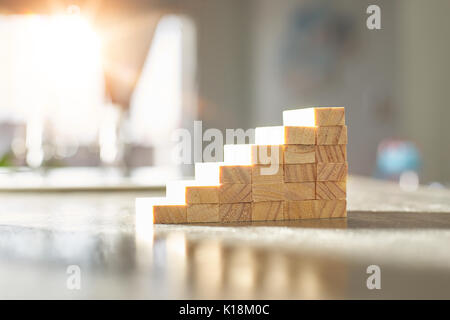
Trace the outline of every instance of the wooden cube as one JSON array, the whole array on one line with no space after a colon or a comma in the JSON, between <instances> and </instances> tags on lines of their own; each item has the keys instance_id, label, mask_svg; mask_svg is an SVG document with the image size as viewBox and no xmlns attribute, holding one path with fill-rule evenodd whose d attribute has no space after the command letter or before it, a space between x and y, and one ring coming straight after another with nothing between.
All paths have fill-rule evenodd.
<instances>
[{"instance_id":1,"label":"wooden cube","mask_svg":"<svg viewBox=\"0 0 450 320\"><path fill-rule=\"evenodd\" d=\"M317 127L317 145L342 145L347 144L347 126L330 126L328 127Z\"/></svg>"},{"instance_id":2,"label":"wooden cube","mask_svg":"<svg viewBox=\"0 0 450 320\"><path fill-rule=\"evenodd\" d=\"M293 110L289 110L283 111L283 124L287 126L332 126L345 125L345 107L316 107L314 108L306 108Z\"/></svg>"},{"instance_id":3,"label":"wooden cube","mask_svg":"<svg viewBox=\"0 0 450 320\"><path fill-rule=\"evenodd\" d=\"M311 163L307 164L284 164L284 182L312 182L316 181L316 164Z\"/></svg>"},{"instance_id":4,"label":"wooden cube","mask_svg":"<svg viewBox=\"0 0 450 320\"><path fill-rule=\"evenodd\" d=\"M305 200L303 201L284 201L284 212L285 218L289 220L302 219L336 218L347 217L346 204L346 200Z\"/></svg>"},{"instance_id":5,"label":"wooden cube","mask_svg":"<svg viewBox=\"0 0 450 320\"><path fill-rule=\"evenodd\" d=\"M284 202L284 216L286 220L309 219L318 218L315 210L314 201L316 200L311 200L295 201L289 200Z\"/></svg>"},{"instance_id":6,"label":"wooden cube","mask_svg":"<svg viewBox=\"0 0 450 320\"><path fill-rule=\"evenodd\" d=\"M284 164L295 164L312 163L316 163L316 145L284 145Z\"/></svg>"},{"instance_id":7,"label":"wooden cube","mask_svg":"<svg viewBox=\"0 0 450 320\"><path fill-rule=\"evenodd\" d=\"M218 203L214 204L191 204L187 206L187 223L197 223L216 222L220 222L219 211L219 204Z\"/></svg>"},{"instance_id":8,"label":"wooden cube","mask_svg":"<svg viewBox=\"0 0 450 320\"><path fill-rule=\"evenodd\" d=\"M262 202L252 202L252 221L265 221L282 220L284 219L283 206L284 201L266 201Z\"/></svg>"},{"instance_id":9,"label":"wooden cube","mask_svg":"<svg viewBox=\"0 0 450 320\"><path fill-rule=\"evenodd\" d=\"M219 196L220 186L186 186L186 204L196 204L215 203L219 203Z\"/></svg>"},{"instance_id":10,"label":"wooden cube","mask_svg":"<svg viewBox=\"0 0 450 320\"><path fill-rule=\"evenodd\" d=\"M252 184L252 166L224 165L226 166L219 166L220 175L219 180L221 184L231 183L248 184Z\"/></svg>"},{"instance_id":11,"label":"wooden cube","mask_svg":"<svg viewBox=\"0 0 450 320\"><path fill-rule=\"evenodd\" d=\"M346 182L344 181L339 182L329 181L317 181L316 184L316 199L329 200L346 200Z\"/></svg>"},{"instance_id":12,"label":"wooden cube","mask_svg":"<svg viewBox=\"0 0 450 320\"><path fill-rule=\"evenodd\" d=\"M305 145L312 145L316 144L316 127L288 126L274 126L270 127L257 127L255 131L255 141L257 145L280 145L284 144Z\"/></svg>"},{"instance_id":13,"label":"wooden cube","mask_svg":"<svg viewBox=\"0 0 450 320\"><path fill-rule=\"evenodd\" d=\"M282 144L276 145L261 145L255 144L257 145L251 145L252 151L252 164L262 164L260 165L269 164L282 164L284 157L284 149Z\"/></svg>"},{"instance_id":14,"label":"wooden cube","mask_svg":"<svg viewBox=\"0 0 450 320\"><path fill-rule=\"evenodd\" d=\"M282 183L284 179L284 174L283 165L254 165L252 168L252 184L271 183ZM272 175L272 170L277 171Z\"/></svg>"},{"instance_id":15,"label":"wooden cube","mask_svg":"<svg viewBox=\"0 0 450 320\"><path fill-rule=\"evenodd\" d=\"M262 184L253 184L252 187L253 202L276 201L280 201L284 200L284 191L283 187L284 183L266 183Z\"/></svg>"},{"instance_id":16,"label":"wooden cube","mask_svg":"<svg viewBox=\"0 0 450 320\"><path fill-rule=\"evenodd\" d=\"M153 224L174 224L187 223L187 205L153 205Z\"/></svg>"},{"instance_id":17,"label":"wooden cube","mask_svg":"<svg viewBox=\"0 0 450 320\"><path fill-rule=\"evenodd\" d=\"M346 181L347 179L348 167L348 163L317 163L317 181Z\"/></svg>"},{"instance_id":18,"label":"wooden cube","mask_svg":"<svg viewBox=\"0 0 450 320\"><path fill-rule=\"evenodd\" d=\"M346 145L320 145L316 146L316 162L327 163L342 163L347 162L347 156Z\"/></svg>"},{"instance_id":19,"label":"wooden cube","mask_svg":"<svg viewBox=\"0 0 450 320\"><path fill-rule=\"evenodd\" d=\"M235 222L252 221L252 203L227 203L225 204L220 204L219 209L220 222Z\"/></svg>"},{"instance_id":20,"label":"wooden cube","mask_svg":"<svg viewBox=\"0 0 450 320\"><path fill-rule=\"evenodd\" d=\"M231 203L248 202L252 202L252 184L224 184L219 187L219 203Z\"/></svg>"},{"instance_id":21,"label":"wooden cube","mask_svg":"<svg viewBox=\"0 0 450 320\"><path fill-rule=\"evenodd\" d=\"M229 165L241 165L264 164L268 164L272 163L281 164L283 161L283 144L275 145L257 144L259 145L251 144L236 144L232 145L224 145L224 164Z\"/></svg>"},{"instance_id":22,"label":"wooden cube","mask_svg":"<svg viewBox=\"0 0 450 320\"><path fill-rule=\"evenodd\" d=\"M285 183L283 184L284 192L284 199L287 200L311 200L315 199L315 192L315 182L304 182L300 183Z\"/></svg>"},{"instance_id":23,"label":"wooden cube","mask_svg":"<svg viewBox=\"0 0 450 320\"><path fill-rule=\"evenodd\" d=\"M347 216L347 210L346 208L347 204L346 200L314 200L315 207L316 217L321 218L342 218Z\"/></svg>"}]
</instances>

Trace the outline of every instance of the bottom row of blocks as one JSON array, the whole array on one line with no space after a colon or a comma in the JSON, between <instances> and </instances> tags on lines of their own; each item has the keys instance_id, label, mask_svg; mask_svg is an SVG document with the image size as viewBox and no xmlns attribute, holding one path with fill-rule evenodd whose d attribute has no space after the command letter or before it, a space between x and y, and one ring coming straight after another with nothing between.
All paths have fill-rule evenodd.
<instances>
[{"instance_id":1,"label":"bottom row of blocks","mask_svg":"<svg viewBox=\"0 0 450 320\"><path fill-rule=\"evenodd\" d=\"M172 205L153 205L153 221L157 224L195 223L262 221L289 220L346 217L346 200L306 200L302 201L276 201L245 203L212 204Z\"/></svg>"}]
</instances>

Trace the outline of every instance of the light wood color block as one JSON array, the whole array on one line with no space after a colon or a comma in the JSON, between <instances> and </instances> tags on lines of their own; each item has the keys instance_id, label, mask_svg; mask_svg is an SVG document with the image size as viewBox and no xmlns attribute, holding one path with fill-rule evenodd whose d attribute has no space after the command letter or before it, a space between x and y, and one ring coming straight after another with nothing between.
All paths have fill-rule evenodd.
<instances>
[{"instance_id":1,"label":"light wood color block","mask_svg":"<svg viewBox=\"0 0 450 320\"><path fill-rule=\"evenodd\" d=\"M252 221L252 203L228 203L226 204L220 204L219 209L220 222L235 222L248 221Z\"/></svg>"},{"instance_id":2,"label":"light wood color block","mask_svg":"<svg viewBox=\"0 0 450 320\"><path fill-rule=\"evenodd\" d=\"M314 108L315 116L315 126L340 126L345 125L345 107L321 107L319 108Z\"/></svg>"},{"instance_id":3,"label":"light wood color block","mask_svg":"<svg viewBox=\"0 0 450 320\"><path fill-rule=\"evenodd\" d=\"M300 183L285 183L283 184L284 192L284 196L285 200L311 200L315 199L316 194L315 196L316 191L315 182L304 182Z\"/></svg>"},{"instance_id":4,"label":"light wood color block","mask_svg":"<svg viewBox=\"0 0 450 320\"><path fill-rule=\"evenodd\" d=\"M305 145L312 145L316 144L316 127L288 126L274 126L270 127L257 127L255 130L255 143L258 145L280 145L284 144Z\"/></svg>"},{"instance_id":5,"label":"light wood color block","mask_svg":"<svg viewBox=\"0 0 450 320\"><path fill-rule=\"evenodd\" d=\"M244 144L224 145L224 164L229 165L243 165L264 164L268 164L272 163L281 164L283 161L283 144L281 143L277 145L255 144Z\"/></svg>"},{"instance_id":6,"label":"light wood color block","mask_svg":"<svg viewBox=\"0 0 450 320\"><path fill-rule=\"evenodd\" d=\"M252 184L271 183L282 183L284 179L284 172L283 165L254 165L252 168ZM271 173L272 168L277 173L273 174L268 174L266 173Z\"/></svg>"},{"instance_id":7,"label":"light wood color block","mask_svg":"<svg viewBox=\"0 0 450 320\"><path fill-rule=\"evenodd\" d=\"M253 200L254 202L275 201L280 201L284 200L284 183L266 183L264 184L252 184L252 190Z\"/></svg>"},{"instance_id":8,"label":"light wood color block","mask_svg":"<svg viewBox=\"0 0 450 320\"><path fill-rule=\"evenodd\" d=\"M345 200L346 198L346 182L342 181L343 182L324 181L324 182L319 181L317 182L316 183L316 199L329 200Z\"/></svg>"},{"instance_id":9,"label":"light wood color block","mask_svg":"<svg viewBox=\"0 0 450 320\"><path fill-rule=\"evenodd\" d=\"M196 204L215 203L219 203L220 186L186 186L186 204Z\"/></svg>"},{"instance_id":10,"label":"light wood color block","mask_svg":"<svg viewBox=\"0 0 450 320\"><path fill-rule=\"evenodd\" d=\"M295 164L312 163L316 163L316 145L285 145L283 155L284 153L284 164Z\"/></svg>"},{"instance_id":11,"label":"light wood color block","mask_svg":"<svg viewBox=\"0 0 450 320\"><path fill-rule=\"evenodd\" d=\"M252 166L231 166L225 165L227 166L219 166L220 175L219 180L221 184L231 183L252 184Z\"/></svg>"},{"instance_id":12,"label":"light wood color block","mask_svg":"<svg viewBox=\"0 0 450 320\"><path fill-rule=\"evenodd\" d=\"M317 218L314 203L317 200L305 200L301 201L284 201L284 216L286 220L310 219Z\"/></svg>"},{"instance_id":13,"label":"light wood color block","mask_svg":"<svg viewBox=\"0 0 450 320\"><path fill-rule=\"evenodd\" d=\"M346 145L320 145L316 146L316 162L327 163L342 163L347 162L347 149Z\"/></svg>"},{"instance_id":14,"label":"light wood color block","mask_svg":"<svg viewBox=\"0 0 450 320\"><path fill-rule=\"evenodd\" d=\"M252 202L252 184L224 184L219 187L219 203L231 203L248 202Z\"/></svg>"},{"instance_id":15,"label":"light wood color block","mask_svg":"<svg viewBox=\"0 0 450 320\"><path fill-rule=\"evenodd\" d=\"M187 222L190 223L216 222L220 222L219 211L219 204L192 204L187 206Z\"/></svg>"},{"instance_id":16,"label":"light wood color block","mask_svg":"<svg viewBox=\"0 0 450 320\"><path fill-rule=\"evenodd\" d=\"M262 202L252 202L252 221L265 221L284 220L283 205L284 201L266 201Z\"/></svg>"},{"instance_id":17,"label":"light wood color block","mask_svg":"<svg viewBox=\"0 0 450 320\"><path fill-rule=\"evenodd\" d=\"M330 126L328 127L317 127L317 145L342 145L347 144L347 126Z\"/></svg>"},{"instance_id":18,"label":"light wood color block","mask_svg":"<svg viewBox=\"0 0 450 320\"><path fill-rule=\"evenodd\" d=\"M306 108L293 110L289 110L283 111L283 124L287 126L334 126L345 125L345 107L315 107L313 108Z\"/></svg>"},{"instance_id":19,"label":"light wood color block","mask_svg":"<svg viewBox=\"0 0 450 320\"><path fill-rule=\"evenodd\" d=\"M284 215L286 220L305 219L335 218L341 218L347 216L346 204L346 200L307 200L303 201L284 201Z\"/></svg>"},{"instance_id":20,"label":"light wood color block","mask_svg":"<svg viewBox=\"0 0 450 320\"><path fill-rule=\"evenodd\" d=\"M312 145L316 144L316 127L309 127L285 126L285 144L302 145Z\"/></svg>"},{"instance_id":21,"label":"light wood color block","mask_svg":"<svg viewBox=\"0 0 450 320\"><path fill-rule=\"evenodd\" d=\"M317 181L346 181L347 179L348 167L348 163L317 163Z\"/></svg>"},{"instance_id":22,"label":"light wood color block","mask_svg":"<svg viewBox=\"0 0 450 320\"><path fill-rule=\"evenodd\" d=\"M153 224L174 224L187 223L187 205L154 205L153 208Z\"/></svg>"},{"instance_id":23,"label":"light wood color block","mask_svg":"<svg viewBox=\"0 0 450 320\"><path fill-rule=\"evenodd\" d=\"M316 164L308 163L310 164L284 164L284 182L312 182L316 181Z\"/></svg>"},{"instance_id":24,"label":"light wood color block","mask_svg":"<svg viewBox=\"0 0 450 320\"><path fill-rule=\"evenodd\" d=\"M314 202L315 206L315 210L317 218L342 218L347 216L347 204L346 200L315 200Z\"/></svg>"}]
</instances>

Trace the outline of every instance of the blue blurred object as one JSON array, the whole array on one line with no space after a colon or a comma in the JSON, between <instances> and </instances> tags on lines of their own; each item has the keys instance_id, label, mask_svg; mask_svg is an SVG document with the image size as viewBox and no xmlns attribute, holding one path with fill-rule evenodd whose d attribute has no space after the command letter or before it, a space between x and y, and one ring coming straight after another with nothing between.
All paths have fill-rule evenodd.
<instances>
[{"instance_id":1,"label":"blue blurred object","mask_svg":"<svg viewBox=\"0 0 450 320\"><path fill-rule=\"evenodd\" d=\"M397 178L402 172L409 171L419 172L421 165L421 158L419 150L414 143L409 141L388 139L383 141L379 144L377 155L377 164L376 177L383 178Z\"/></svg>"}]
</instances>

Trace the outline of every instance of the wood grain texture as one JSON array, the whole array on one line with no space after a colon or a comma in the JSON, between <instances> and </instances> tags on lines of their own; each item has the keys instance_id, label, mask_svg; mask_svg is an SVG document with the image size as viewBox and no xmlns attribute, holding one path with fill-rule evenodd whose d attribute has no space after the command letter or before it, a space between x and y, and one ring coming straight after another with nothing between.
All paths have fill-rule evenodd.
<instances>
[{"instance_id":1,"label":"wood grain texture","mask_svg":"<svg viewBox=\"0 0 450 320\"><path fill-rule=\"evenodd\" d=\"M342 163L347 161L347 150L346 145L320 145L316 146L316 162L329 163L327 162L334 163Z\"/></svg>"},{"instance_id":2,"label":"wood grain texture","mask_svg":"<svg viewBox=\"0 0 450 320\"><path fill-rule=\"evenodd\" d=\"M278 164L282 164L284 159L284 150L283 145L251 145L251 154L252 164L272 164L270 163Z\"/></svg>"},{"instance_id":3,"label":"wood grain texture","mask_svg":"<svg viewBox=\"0 0 450 320\"><path fill-rule=\"evenodd\" d=\"M348 172L348 163L347 162L343 163L317 163L317 181L346 181Z\"/></svg>"},{"instance_id":4,"label":"wood grain texture","mask_svg":"<svg viewBox=\"0 0 450 320\"><path fill-rule=\"evenodd\" d=\"M311 219L318 218L315 209L314 202L315 200L304 200L302 201L284 201L284 216L286 220Z\"/></svg>"},{"instance_id":5,"label":"wood grain texture","mask_svg":"<svg viewBox=\"0 0 450 320\"><path fill-rule=\"evenodd\" d=\"M312 163L316 163L316 145L284 145L284 164L295 164Z\"/></svg>"},{"instance_id":6,"label":"wood grain texture","mask_svg":"<svg viewBox=\"0 0 450 320\"><path fill-rule=\"evenodd\" d=\"M316 127L306 127L288 126L284 126L284 132L285 136L284 138L285 144L302 145L316 145Z\"/></svg>"},{"instance_id":7,"label":"wood grain texture","mask_svg":"<svg viewBox=\"0 0 450 320\"><path fill-rule=\"evenodd\" d=\"M311 200L315 199L315 192L316 194L315 187L316 182L304 182L300 183L284 183L283 187L284 189L284 196L285 200Z\"/></svg>"},{"instance_id":8,"label":"wood grain texture","mask_svg":"<svg viewBox=\"0 0 450 320\"><path fill-rule=\"evenodd\" d=\"M252 184L224 184L219 187L219 203L231 203L248 202L252 202Z\"/></svg>"},{"instance_id":9,"label":"wood grain texture","mask_svg":"<svg viewBox=\"0 0 450 320\"><path fill-rule=\"evenodd\" d=\"M317 145L340 145L347 144L347 126L331 126L327 127L317 127Z\"/></svg>"},{"instance_id":10,"label":"wood grain texture","mask_svg":"<svg viewBox=\"0 0 450 320\"><path fill-rule=\"evenodd\" d=\"M231 222L248 221L252 221L252 203L230 203L228 204L220 204L219 208L220 222Z\"/></svg>"},{"instance_id":11,"label":"wood grain texture","mask_svg":"<svg viewBox=\"0 0 450 320\"><path fill-rule=\"evenodd\" d=\"M314 200L314 207L316 214L316 218L342 218L347 216L347 209L346 211L347 204L346 200Z\"/></svg>"},{"instance_id":12,"label":"wood grain texture","mask_svg":"<svg viewBox=\"0 0 450 320\"><path fill-rule=\"evenodd\" d=\"M152 207L153 209L153 224L174 224L187 223L187 205L156 205Z\"/></svg>"},{"instance_id":13,"label":"wood grain texture","mask_svg":"<svg viewBox=\"0 0 450 320\"><path fill-rule=\"evenodd\" d=\"M219 203L219 196L220 186L186 186L186 204L196 204L215 203Z\"/></svg>"},{"instance_id":14,"label":"wood grain texture","mask_svg":"<svg viewBox=\"0 0 450 320\"><path fill-rule=\"evenodd\" d=\"M284 183L268 183L264 184L253 184L252 186L253 202L276 201L280 201L284 200L284 188L283 190Z\"/></svg>"},{"instance_id":15,"label":"wood grain texture","mask_svg":"<svg viewBox=\"0 0 450 320\"><path fill-rule=\"evenodd\" d=\"M331 200L345 200L346 198L346 182L336 182L328 181L322 182L318 181L317 183L316 181L316 199Z\"/></svg>"},{"instance_id":16,"label":"wood grain texture","mask_svg":"<svg viewBox=\"0 0 450 320\"><path fill-rule=\"evenodd\" d=\"M269 173L273 173L270 169L272 165L254 165L252 168L252 183L254 184L269 183L282 183L284 178L284 174L283 165L279 165L273 164L277 167L272 168L277 173L273 174L266 174Z\"/></svg>"},{"instance_id":17,"label":"wood grain texture","mask_svg":"<svg viewBox=\"0 0 450 320\"><path fill-rule=\"evenodd\" d=\"M316 181L316 164L284 164L284 182L312 182Z\"/></svg>"},{"instance_id":18,"label":"wood grain texture","mask_svg":"<svg viewBox=\"0 0 450 320\"><path fill-rule=\"evenodd\" d=\"M345 107L321 107L314 109L315 115L315 126L340 126L345 125Z\"/></svg>"},{"instance_id":19,"label":"wood grain texture","mask_svg":"<svg viewBox=\"0 0 450 320\"><path fill-rule=\"evenodd\" d=\"M284 220L283 205L284 201L267 201L263 202L252 202L252 221L265 221Z\"/></svg>"},{"instance_id":20,"label":"wood grain texture","mask_svg":"<svg viewBox=\"0 0 450 320\"><path fill-rule=\"evenodd\" d=\"M187 206L187 222L190 223L216 222L220 222L219 213L219 204L193 204Z\"/></svg>"},{"instance_id":21,"label":"wood grain texture","mask_svg":"<svg viewBox=\"0 0 450 320\"><path fill-rule=\"evenodd\" d=\"M231 166L225 165L227 166L219 166L219 182L223 184L230 183L252 184L252 166L239 166L229 165Z\"/></svg>"},{"instance_id":22,"label":"wood grain texture","mask_svg":"<svg viewBox=\"0 0 450 320\"><path fill-rule=\"evenodd\" d=\"M307 200L303 201L284 201L284 213L285 219L289 220L302 219L311 219L334 218L342 218L347 216L346 205L346 200Z\"/></svg>"}]
</instances>

